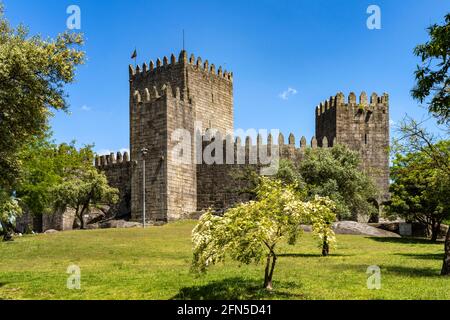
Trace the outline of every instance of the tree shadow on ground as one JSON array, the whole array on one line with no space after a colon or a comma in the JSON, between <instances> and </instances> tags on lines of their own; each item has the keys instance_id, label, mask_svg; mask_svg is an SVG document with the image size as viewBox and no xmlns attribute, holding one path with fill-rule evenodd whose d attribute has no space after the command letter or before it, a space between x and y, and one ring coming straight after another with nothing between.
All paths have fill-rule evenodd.
<instances>
[{"instance_id":1,"label":"tree shadow on ground","mask_svg":"<svg viewBox=\"0 0 450 320\"><path fill-rule=\"evenodd\" d=\"M404 276L413 277L441 277L440 274L440 265L436 267L438 268L419 268L415 267L397 266L390 266L383 268L382 266L382 273L384 268L384 273L388 274L393 273Z\"/></svg>"},{"instance_id":2,"label":"tree shadow on ground","mask_svg":"<svg viewBox=\"0 0 450 320\"><path fill-rule=\"evenodd\" d=\"M389 243L408 244L442 244L445 242L442 240L438 240L435 242L431 242L431 240L424 238L408 238L410 237L404 238L394 238L374 237L367 237L367 239L373 240L379 242Z\"/></svg>"},{"instance_id":3,"label":"tree shadow on ground","mask_svg":"<svg viewBox=\"0 0 450 320\"><path fill-rule=\"evenodd\" d=\"M321 258L321 257L325 258L340 257L349 256L353 256L356 254L342 254L332 253L327 257L323 257L322 254L318 253L286 253L284 254L280 254L277 256L282 257L297 257L302 258L300 257L309 258L307 257L316 258Z\"/></svg>"},{"instance_id":4,"label":"tree shadow on ground","mask_svg":"<svg viewBox=\"0 0 450 320\"><path fill-rule=\"evenodd\" d=\"M262 287L262 280L247 280L237 277L215 281L205 285L201 285L182 288L177 295L171 298L171 300L249 300L272 299L305 299L305 296L300 294L293 294L284 290L291 288L299 287L298 284L291 282L280 282L274 281L274 290L268 291Z\"/></svg>"},{"instance_id":5,"label":"tree shadow on ground","mask_svg":"<svg viewBox=\"0 0 450 320\"><path fill-rule=\"evenodd\" d=\"M430 277L440 277L440 270L441 265L437 264L435 268L411 267L399 265L380 265L382 275L392 275L405 276L413 278ZM368 265L362 265L354 264L352 265L345 264L334 266L341 271L345 271L352 270L357 272L361 272L365 273L367 271Z\"/></svg>"},{"instance_id":6,"label":"tree shadow on ground","mask_svg":"<svg viewBox=\"0 0 450 320\"><path fill-rule=\"evenodd\" d=\"M421 254L403 253L396 253L395 255L413 258L413 259L432 260L443 260L444 258L444 253L430 254Z\"/></svg>"}]
</instances>

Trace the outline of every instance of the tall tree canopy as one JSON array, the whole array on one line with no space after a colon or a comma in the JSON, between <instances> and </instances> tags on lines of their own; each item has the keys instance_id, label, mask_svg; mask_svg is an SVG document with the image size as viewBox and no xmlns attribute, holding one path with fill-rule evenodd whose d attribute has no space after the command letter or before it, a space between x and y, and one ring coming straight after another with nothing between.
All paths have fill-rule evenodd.
<instances>
[{"instance_id":1,"label":"tall tree canopy","mask_svg":"<svg viewBox=\"0 0 450 320\"><path fill-rule=\"evenodd\" d=\"M74 141L70 144L63 143L59 145L53 144L48 137L43 139L34 139L31 143L27 144L19 154L19 158L22 164L22 175L16 187L16 194L19 199L28 212L34 215L54 212L55 200L54 189L58 186L67 181L77 179L80 174L92 168L94 154L90 145L77 149Z\"/></svg>"},{"instance_id":2,"label":"tall tree canopy","mask_svg":"<svg viewBox=\"0 0 450 320\"><path fill-rule=\"evenodd\" d=\"M300 175L306 184L308 193L311 198L317 195L330 198L336 203L336 211L339 219L355 219L359 216L365 216L369 219L377 216L378 211L375 205L375 201L378 196L378 191L372 180L361 168L361 160L359 154L342 145L338 145L331 148L326 148L308 149L303 160L298 164L298 168Z\"/></svg>"},{"instance_id":3,"label":"tall tree canopy","mask_svg":"<svg viewBox=\"0 0 450 320\"><path fill-rule=\"evenodd\" d=\"M17 154L20 149L34 137L44 134L48 128L48 120L52 110L67 110L68 106L63 86L74 81L76 67L84 61L84 53L77 48L83 44L82 35L73 33L63 33L55 39L45 38L36 35L31 37L27 29L21 25L16 28L12 28L4 16L3 7L0 3L0 189L9 190L14 184L20 168Z\"/></svg>"},{"instance_id":4,"label":"tall tree canopy","mask_svg":"<svg viewBox=\"0 0 450 320\"><path fill-rule=\"evenodd\" d=\"M421 58L421 63L415 72L416 84L412 91L412 96L421 102L427 102L429 111L436 120L447 127L447 134L449 133L450 121L450 82L449 77L450 59L450 12L445 17L445 21L443 25L434 24L427 29L430 37L429 41L416 47L413 53ZM402 124L401 131L407 139L405 140L411 143L412 148L422 147L417 151L420 153L424 151L435 160L432 162L434 170L443 170L448 177L449 163L448 159L442 158L442 154L439 149L435 148L432 142L432 135L414 121L409 121L411 122ZM449 227L445 245L445 256L442 271L442 275L450 275L450 229Z\"/></svg>"},{"instance_id":5,"label":"tall tree canopy","mask_svg":"<svg viewBox=\"0 0 450 320\"><path fill-rule=\"evenodd\" d=\"M450 81L449 77L450 59L450 14L446 14L444 25L433 24L428 30L430 40L424 44L419 45L415 48L414 53L421 58L421 65L418 66L415 75L417 84L412 91L413 97L421 102L427 101L430 112L437 118L439 122L449 124L450 118Z\"/></svg>"},{"instance_id":6,"label":"tall tree canopy","mask_svg":"<svg viewBox=\"0 0 450 320\"><path fill-rule=\"evenodd\" d=\"M84 227L84 215L89 212L91 206L98 204L115 204L118 199L118 190L110 187L104 173L98 171L93 165L94 154L91 146L86 146L77 150L74 143L57 145L46 139L36 139L21 152L20 157L22 164L22 176L17 186L17 195L20 199L23 207L31 214L38 215L45 213L51 213L68 208L73 209L81 227Z\"/></svg>"},{"instance_id":7,"label":"tall tree canopy","mask_svg":"<svg viewBox=\"0 0 450 320\"><path fill-rule=\"evenodd\" d=\"M390 209L391 213L396 213L409 220L416 220L429 227L431 231L431 237L432 241L436 241L443 221L450 218L450 173L446 168L437 166L435 160L432 156L437 151L427 150L431 147L424 147L423 151L404 154L397 154L393 162L393 166L391 170L391 180L392 178L391 191L392 195ZM450 160L450 140L445 141L441 141L432 146L434 150L439 150L439 154L449 162Z\"/></svg>"}]
</instances>

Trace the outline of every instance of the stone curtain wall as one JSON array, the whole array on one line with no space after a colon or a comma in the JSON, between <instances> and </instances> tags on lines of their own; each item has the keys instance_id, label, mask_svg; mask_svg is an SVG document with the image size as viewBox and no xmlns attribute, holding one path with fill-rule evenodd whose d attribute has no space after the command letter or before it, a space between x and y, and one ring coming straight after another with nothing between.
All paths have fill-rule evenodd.
<instances>
[{"instance_id":1,"label":"stone curtain wall","mask_svg":"<svg viewBox=\"0 0 450 320\"><path fill-rule=\"evenodd\" d=\"M95 164L98 169L104 172L108 180L109 185L119 190L119 202L111 208L110 213L121 216L130 217L131 213L131 176L132 164L129 159L129 155L126 151L123 155L119 151L116 156L114 153L104 156L96 157Z\"/></svg>"},{"instance_id":2,"label":"stone curtain wall","mask_svg":"<svg viewBox=\"0 0 450 320\"><path fill-rule=\"evenodd\" d=\"M23 234L33 231L38 233L44 231L42 230L43 222L43 216L41 215L35 216L30 213L26 211L24 211L21 216L17 217L16 220L16 227L17 231Z\"/></svg>"},{"instance_id":3,"label":"stone curtain wall","mask_svg":"<svg viewBox=\"0 0 450 320\"><path fill-rule=\"evenodd\" d=\"M63 211L59 211L52 214L44 214L42 217L42 231L44 232L51 229L55 230L62 231L72 230L74 225L75 219L75 210L70 208L66 209L68 210Z\"/></svg>"},{"instance_id":4,"label":"stone curtain wall","mask_svg":"<svg viewBox=\"0 0 450 320\"><path fill-rule=\"evenodd\" d=\"M258 174L261 169L268 166L267 164L262 164L258 156L252 165L250 158L250 154L259 155L259 149L268 150L272 150L272 142L279 148L276 148L280 159L288 159L294 162L302 161L306 152L307 148L318 148L318 143L315 136L308 147L306 137L301 138L297 145L295 136L291 133L286 144L284 136L281 133L275 143L271 135L268 136L267 143L263 144L261 136L258 136L254 144L249 136L243 145L238 137L233 144L234 164L226 164L227 155L226 138L223 142L223 159L224 164L215 164L211 165L204 162L197 165L197 197L198 211L206 210L210 208L214 210L223 210L231 207L237 203L250 200L249 194L240 192L244 191L249 187L249 183L235 178L241 176L250 170L255 170ZM242 149L245 155L245 164L238 164L237 158L238 149ZM324 147L330 147L326 137L319 143ZM204 142L204 147L209 144Z\"/></svg>"}]
</instances>

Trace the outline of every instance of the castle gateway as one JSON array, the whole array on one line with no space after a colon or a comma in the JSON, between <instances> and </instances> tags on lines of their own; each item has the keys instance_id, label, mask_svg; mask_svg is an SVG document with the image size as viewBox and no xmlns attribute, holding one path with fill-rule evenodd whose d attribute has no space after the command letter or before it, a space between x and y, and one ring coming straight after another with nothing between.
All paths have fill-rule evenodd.
<instances>
[{"instance_id":1,"label":"castle gateway","mask_svg":"<svg viewBox=\"0 0 450 320\"><path fill-rule=\"evenodd\" d=\"M362 167L374 180L381 193L375 200L380 204L388 198L389 176L389 98L387 94L380 96L374 93L369 97L363 92L358 99L353 92L346 98L342 92L321 103L315 110L316 134L308 147L304 137L296 144L296 138L291 134L286 142L282 133L275 137L269 135L265 144L260 136L253 140L248 138L243 142L225 135L233 131L233 74L192 55L188 58L187 53L182 51L177 60L175 56L140 66L129 68L130 96L129 108L130 116L130 147L131 155L118 153L96 158L96 166L106 174L110 184L120 190L121 201L115 209L121 213L130 215L133 221L143 221L143 200L145 192L146 219L150 221L170 221L190 217L192 213L212 208L219 210L225 209L240 201L245 201L245 195L239 194L234 172L251 167L257 169L263 167L259 150L276 150L277 156L294 161L301 161L307 147L318 148L327 148L339 143L359 152L362 159ZM225 160L212 164L197 156L208 145L201 141L210 141L211 137L203 136L213 128L217 133L216 137L223 137L223 150L215 156ZM180 142L173 139L175 133L181 129L194 138L183 142L190 153L183 155L185 161L180 161L173 150ZM144 192L143 168L145 156L145 188ZM239 158L239 154L243 154L243 162ZM141 152L148 149L146 156ZM200 149L195 141L200 141Z\"/></svg>"}]
</instances>

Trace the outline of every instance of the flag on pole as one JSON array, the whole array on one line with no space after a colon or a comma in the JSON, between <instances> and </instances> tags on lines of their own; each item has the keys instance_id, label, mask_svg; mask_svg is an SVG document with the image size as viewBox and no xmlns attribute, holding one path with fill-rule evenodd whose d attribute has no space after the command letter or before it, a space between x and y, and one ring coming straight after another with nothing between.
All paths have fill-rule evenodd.
<instances>
[{"instance_id":1,"label":"flag on pole","mask_svg":"<svg viewBox=\"0 0 450 320\"><path fill-rule=\"evenodd\" d=\"M136 49L135 49L131 57L131 59L135 59L137 57L137 53Z\"/></svg>"}]
</instances>

